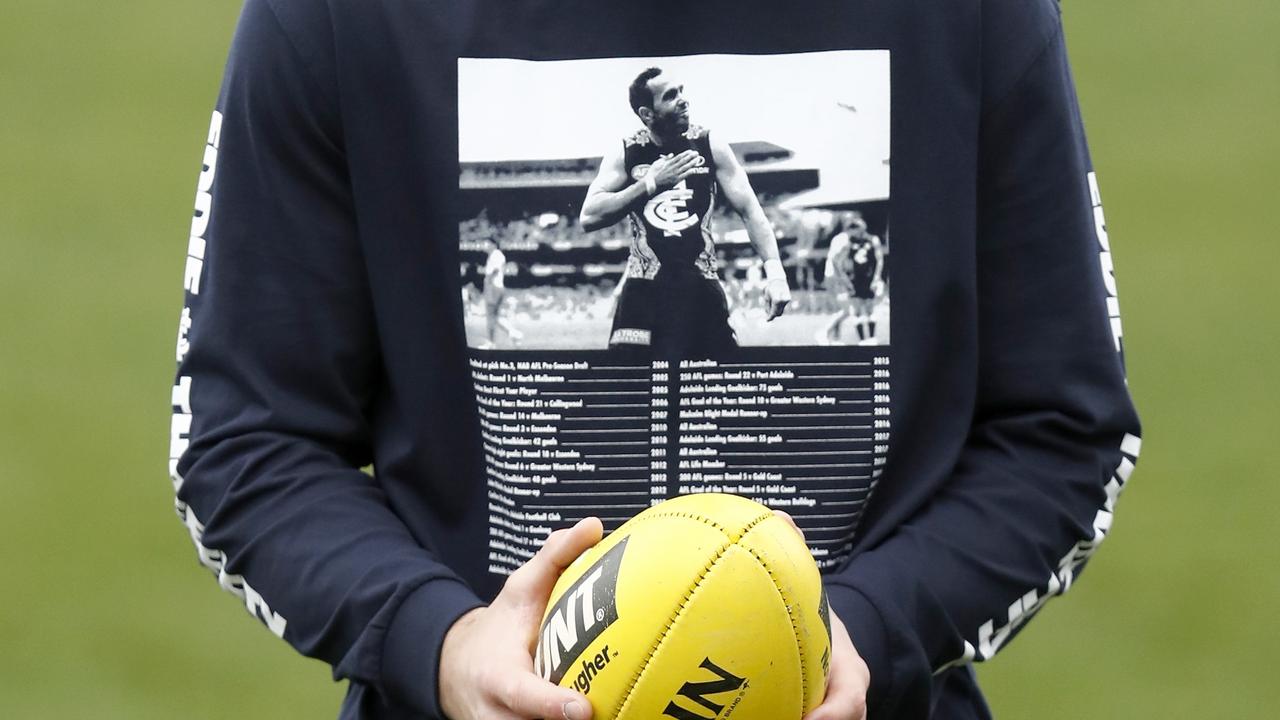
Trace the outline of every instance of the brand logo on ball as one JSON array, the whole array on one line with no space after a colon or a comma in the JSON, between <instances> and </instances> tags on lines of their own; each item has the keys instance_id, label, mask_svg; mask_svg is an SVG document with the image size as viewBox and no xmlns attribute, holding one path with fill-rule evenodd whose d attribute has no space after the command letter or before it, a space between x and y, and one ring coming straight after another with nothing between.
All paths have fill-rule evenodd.
<instances>
[{"instance_id":1,"label":"brand logo on ball","mask_svg":"<svg viewBox=\"0 0 1280 720\"><path fill-rule=\"evenodd\" d=\"M625 538L597 560L560 598L547 616L540 630L540 642L534 668L539 675L553 683L558 683L570 669L578 655L618 619L616 600L617 579L622 557L629 538Z\"/></svg>"},{"instance_id":2,"label":"brand logo on ball","mask_svg":"<svg viewBox=\"0 0 1280 720\"><path fill-rule=\"evenodd\" d=\"M745 693L747 679L736 676L712 662L709 658L705 658L699 667L710 672L715 678L705 680L706 674L700 673L698 679L684 683L673 700L664 708L663 715L681 720L712 720L729 715ZM743 690L730 700L718 696L719 703L710 697L739 690Z\"/></svg>"}]
</instances>

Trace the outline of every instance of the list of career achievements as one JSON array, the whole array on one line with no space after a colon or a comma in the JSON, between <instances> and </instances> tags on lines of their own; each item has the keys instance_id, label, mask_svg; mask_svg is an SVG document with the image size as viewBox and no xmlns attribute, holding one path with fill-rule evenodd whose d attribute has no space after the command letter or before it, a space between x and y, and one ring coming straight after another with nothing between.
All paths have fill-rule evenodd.
<instances>
[{"instance_id":1,"label":"list of career achievements","mask_svg":"<svg viewBox=\"0 0 1280 720\"><path fill-rule=\"evenodd\" d=\"M726 362L691 360L634 365L569 361L471 359L471 369L478 398L487 472L490 526L489 570L506 575L532 557L550 531L594 514L602 519L607 532L649 506L676 495L715 492L738 494L791 514L803 530L820 568L838 563L848 552L864 507L882 471L890 437L890 368L887 353L856 360L821 362Z\"/></svg>"}]
</instances>

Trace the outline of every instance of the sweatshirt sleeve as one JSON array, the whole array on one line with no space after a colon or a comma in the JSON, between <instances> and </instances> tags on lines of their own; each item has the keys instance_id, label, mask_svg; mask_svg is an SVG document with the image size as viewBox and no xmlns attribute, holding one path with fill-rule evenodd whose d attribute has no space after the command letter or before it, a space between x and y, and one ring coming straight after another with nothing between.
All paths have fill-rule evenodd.
<instances>
[{"instance_id":1,"label":"sweatshirt sleeve","mask_svg":"<svg viewBox=\"0 0 1280 720\"><path fill-rule=\"evenodd\" d=\"M186 262L171 432L170 465L178 514L187 527L201 563L271 631L304 654L331 663L336 678L357 681L422 714L438 715L436 665L444 633L460 614L481 604L471 589L418 542L388 506L375 476L360 469L372 463L370 409L381 391L381 359L346 170L336 92L325 80L323 45L312 36L291 35L268 0L248 0L238 26L204 154Z\"/></svg>"},{"instance_id":2,"label":"sweatshirt sleeve","mask_svg":"<svg viewBox=\"0 0 1280 720\"><path fill-rule=\"evenodd\" d=\"M1122 337L1109 243L1055 7L1052 30L1013 84L990 99L981 121L977 258L978 355L977 400L970 430L954 470L938 492L912 518L829 579L831 602L871 669L870 717L921 718L929 715L932 676L949 667L992 657L1049 599L1066 591L1110 528L1116 499L1129 477L1140 448L1138 420L1128 394L1121 352Z\"/></svg>"}]
</instances>

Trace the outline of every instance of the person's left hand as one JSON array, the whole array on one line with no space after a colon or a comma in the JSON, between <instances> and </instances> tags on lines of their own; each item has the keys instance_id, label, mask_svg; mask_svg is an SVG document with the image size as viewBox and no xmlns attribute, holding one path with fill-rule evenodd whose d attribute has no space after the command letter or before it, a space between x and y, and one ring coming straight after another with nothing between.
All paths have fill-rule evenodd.
<instances>
[{"instance_id":1,"label":"person's left hand","mask_svg":"<svg viewBox=\"0 0 1280 720\"><path fill-rule=\"evenodd\" d=\"M866 698L870 682L869 668L858 653L842 621L832 609L830 613L832 654L825 695L821 704L805 716L802 720L867 720ZM791 516L775 509L774 513L789 523L803 539L804 535Z\"/></svg>"}]
</instances>

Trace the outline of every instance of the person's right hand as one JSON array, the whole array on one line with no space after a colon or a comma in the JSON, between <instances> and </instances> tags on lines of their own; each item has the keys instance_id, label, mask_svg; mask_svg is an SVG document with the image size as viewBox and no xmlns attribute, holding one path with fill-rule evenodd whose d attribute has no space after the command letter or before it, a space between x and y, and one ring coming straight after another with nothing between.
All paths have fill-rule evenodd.
<instances>
[{"instance_id":1,"label":"person's right hand","mask_svg":"<svg viewBox=\"0 0 1280 720\"><path fill-rule=\"evenodd\" d=\"M540 623L550 592L563 570L583 552L600 541L603 531L599 518L582 519L574 527L553 532L535 556L511 575L491 605L471 611L459 618L445 635L439 666L439 685L441 706L449 720L589 720L593 713L585 696L545 681L533 672L532 659Z\"/></svg>"},{"instance_id":2,"label":"person's right hand","mask_svg":"<svg viewBox=\"0 0 1280 720\"><path fill-rule=\"evenodd\" d=\"M649 177L653 178L657 188L661 189L673 186L691 174L698 168L705 166L705 158L695 150L689 149L668 158L663 158L656 161L652 164Z\"/></svg>"}]
</instances>

